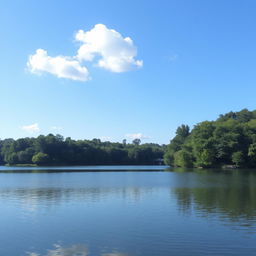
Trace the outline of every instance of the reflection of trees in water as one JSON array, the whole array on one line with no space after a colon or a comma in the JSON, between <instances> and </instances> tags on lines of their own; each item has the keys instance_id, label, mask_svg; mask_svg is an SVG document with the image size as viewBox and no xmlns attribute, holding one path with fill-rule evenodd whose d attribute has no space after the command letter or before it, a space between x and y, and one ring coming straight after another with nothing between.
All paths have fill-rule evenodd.
<instances>
[{"instance_id":1,"label":"reflection of trees in water","mask_svg":"<svg viewBox=\"0 0 256 256\"><path fill-rule=\"evenodd\" d=\"M48 250L46 254L42 255L35 252L30 252L29 251L28 256L88 256L90 255L88 250L86 246L82 245L73 245L70 247L64 247L58 244L53 246L56 248ZM112 253L106 253L100 255L102 256L124 256L126 255L121 253L115 252L110 252Z\"/></svg>"},{"instance_id":2,"label":"reflection of trees in water","mask_svg":"<svg viewBox=\"0 0 256 256\"><path fill-rule=\"evenodd\" d=\"M193 210L201 216L206 216L216 214L216 216L234 221L244 221L242 225L252 225L256 218L256 179L255 174L243 173L234 171L233 173L209 176L207 175L202 175L198 176L198 187L193 186L189 187L176 188L172 190L176 196L180 210L186 213L188 213Z\"/></svg>"},{"instance_id":3,"label":"reflection of trees in water","mask_svg":"<svg viewBox=\"0 0 256 256\"><path fill-rule=\"evenodd\" d=\"M187 188L178 188L174 190L174 192L177 198L178 202L179 209L184 213L190 213L192 209L192 200L191 191Z\"/></svg>"},{"instance_id":4,"label":"reflection of trees in water","mask_svg":"<svg viewBox=\"0 0 256 256\"><path fill-rule=\"evenodd\" d=\"M23 205L29 205L29 207L44 205L48 207L52 206L65 202L65 203L70 202L97 202L106 200L113 197L118 198L136 201L140 200L143 195L153 192L154 188L138 187L112 187L108 188L90 187L84 188L30 188L8 189L0 189L0 200L8 200L15 201L15 200Z\"/></svg>"}]
</instances>

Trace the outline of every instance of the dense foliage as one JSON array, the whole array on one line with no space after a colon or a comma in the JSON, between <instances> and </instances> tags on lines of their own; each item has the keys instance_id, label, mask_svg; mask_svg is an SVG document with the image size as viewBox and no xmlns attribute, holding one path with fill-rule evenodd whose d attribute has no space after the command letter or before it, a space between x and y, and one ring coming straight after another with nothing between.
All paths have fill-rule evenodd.
<instances>
[{"instance_id":1,"label":"dense foliage","mask_svg":"<svg viewBox=\"0 0 256 256\"><path fill-rule=\"evenodd\" d=\"M0 140L0 164L7 164L11 165L22 164L53 165L100 165L107 164L121 165L125 164L129 165L133 164L144 165L149 165L156 164L157 160L163 158L165 146L161 146L153 143L141 144L139 139L135 139L132 144L128 143L124 139L123 143L102 142L98 139L88 140L74 140L69 137L65 139L60 135L49 134L48 136L41 135L36 138L23 138L15 140L11 139Z\"/></svg>"},{"instance_id":2,"label":"dense foliage","mask_svg":"<svg viewBox=\"0 0 256 256\"><path fill-rule=\"evenodd\" d=\"M250 111L244 109L239 112L232 112L222 115L215 121L205 121L195 125L191 132L187 125L182 125L177 129L175 137L171 141L164 156L166 164L173 166L186 167L217 167L225 165L230 165L240 167L256 167L256 110Z\"/></svg>"}]
</instances>

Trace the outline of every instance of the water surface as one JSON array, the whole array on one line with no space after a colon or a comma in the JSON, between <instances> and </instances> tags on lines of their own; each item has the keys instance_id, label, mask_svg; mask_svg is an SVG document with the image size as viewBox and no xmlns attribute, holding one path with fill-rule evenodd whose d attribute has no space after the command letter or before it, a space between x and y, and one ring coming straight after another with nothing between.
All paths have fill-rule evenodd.
<instances>
[{"instance_id":1,"label":"water surface","mask_svg":"<svg viewBox=\"0 0 256 256\"><path fill-rule=\"evenodd\" d=\"M169 171L163 167L140 167L104 167L82 167L45 168L41 170L33 168L12 168L0 167L0 242L0 255L21 256L29 255L34 256L67 256L71 255L96 256L115 256L124 255L137 256L202 255L256 255L256 172L252 170L211 171L203 170L193 172L182 169L176 169Z\"/></svg>"}]
</instances>

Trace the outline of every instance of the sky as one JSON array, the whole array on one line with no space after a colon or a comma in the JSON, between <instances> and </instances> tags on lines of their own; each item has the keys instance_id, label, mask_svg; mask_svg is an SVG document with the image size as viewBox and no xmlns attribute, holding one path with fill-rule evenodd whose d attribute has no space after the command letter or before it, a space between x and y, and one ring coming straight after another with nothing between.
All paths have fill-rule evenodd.
<instances>
[{"instance_id":1,"label":"sky","mask_svg":"<svg viewBox=\"0 0 256 256\"><path fill-rule=\"evenodd\" d=\"M251 110L256 109L256 18L255 14L256 0L196 0L120 1L52 0L36 1L0 0L0 73L0 139L11 138L29 137L52 133L76 139L89 139L98 138L102 140L119 141L140 138L143 143L152 142L167 144L174 135L177 127L182 124L187 124L192 128L196 123L206 120L214 120L220 114L245 108Z\"/></svg>"}]
</instances>

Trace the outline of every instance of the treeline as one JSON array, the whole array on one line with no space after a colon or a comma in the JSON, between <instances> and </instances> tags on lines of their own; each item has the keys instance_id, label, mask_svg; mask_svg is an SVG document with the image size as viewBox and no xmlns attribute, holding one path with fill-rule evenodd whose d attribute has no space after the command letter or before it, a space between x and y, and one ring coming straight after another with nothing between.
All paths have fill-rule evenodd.
<instances>
[{"instance_id":1,"label":"treeline","mask_svg":"<svg viewBox=\"0 0 256 256\"><path fill-rule=\"evenodd\" d=\"M69 137L65 139L60 135L49 134L48 136L41 135L36 138L6 139L0 141L0 164L7 164L11 165L24 164L49 165L132 165L151 165L156 164L157 160L163 158L165 147L157 144L149 143L140 145L140 140L136 139L131 143L127 143L125 139L122 143L102 142L98 139L88 140L74 140Z\"/></svg>"},{"instance_id":2,"label":"treeline","mask_svg":"<svg viewBox=\"0 0 256 256\"><path fill-rule=\"evenodd\" d=\"M256 110L251 111L244 109L239 112L232 112L222 115L215 121L205 121L198 124L190 131L190 128L186 125L182 125L177 129L175 137L171 140L164 157L165 163L171 166L188 167L219 167L225 165L230 165L240 167L256 167Z\"/></svg>"}]
</instances>

